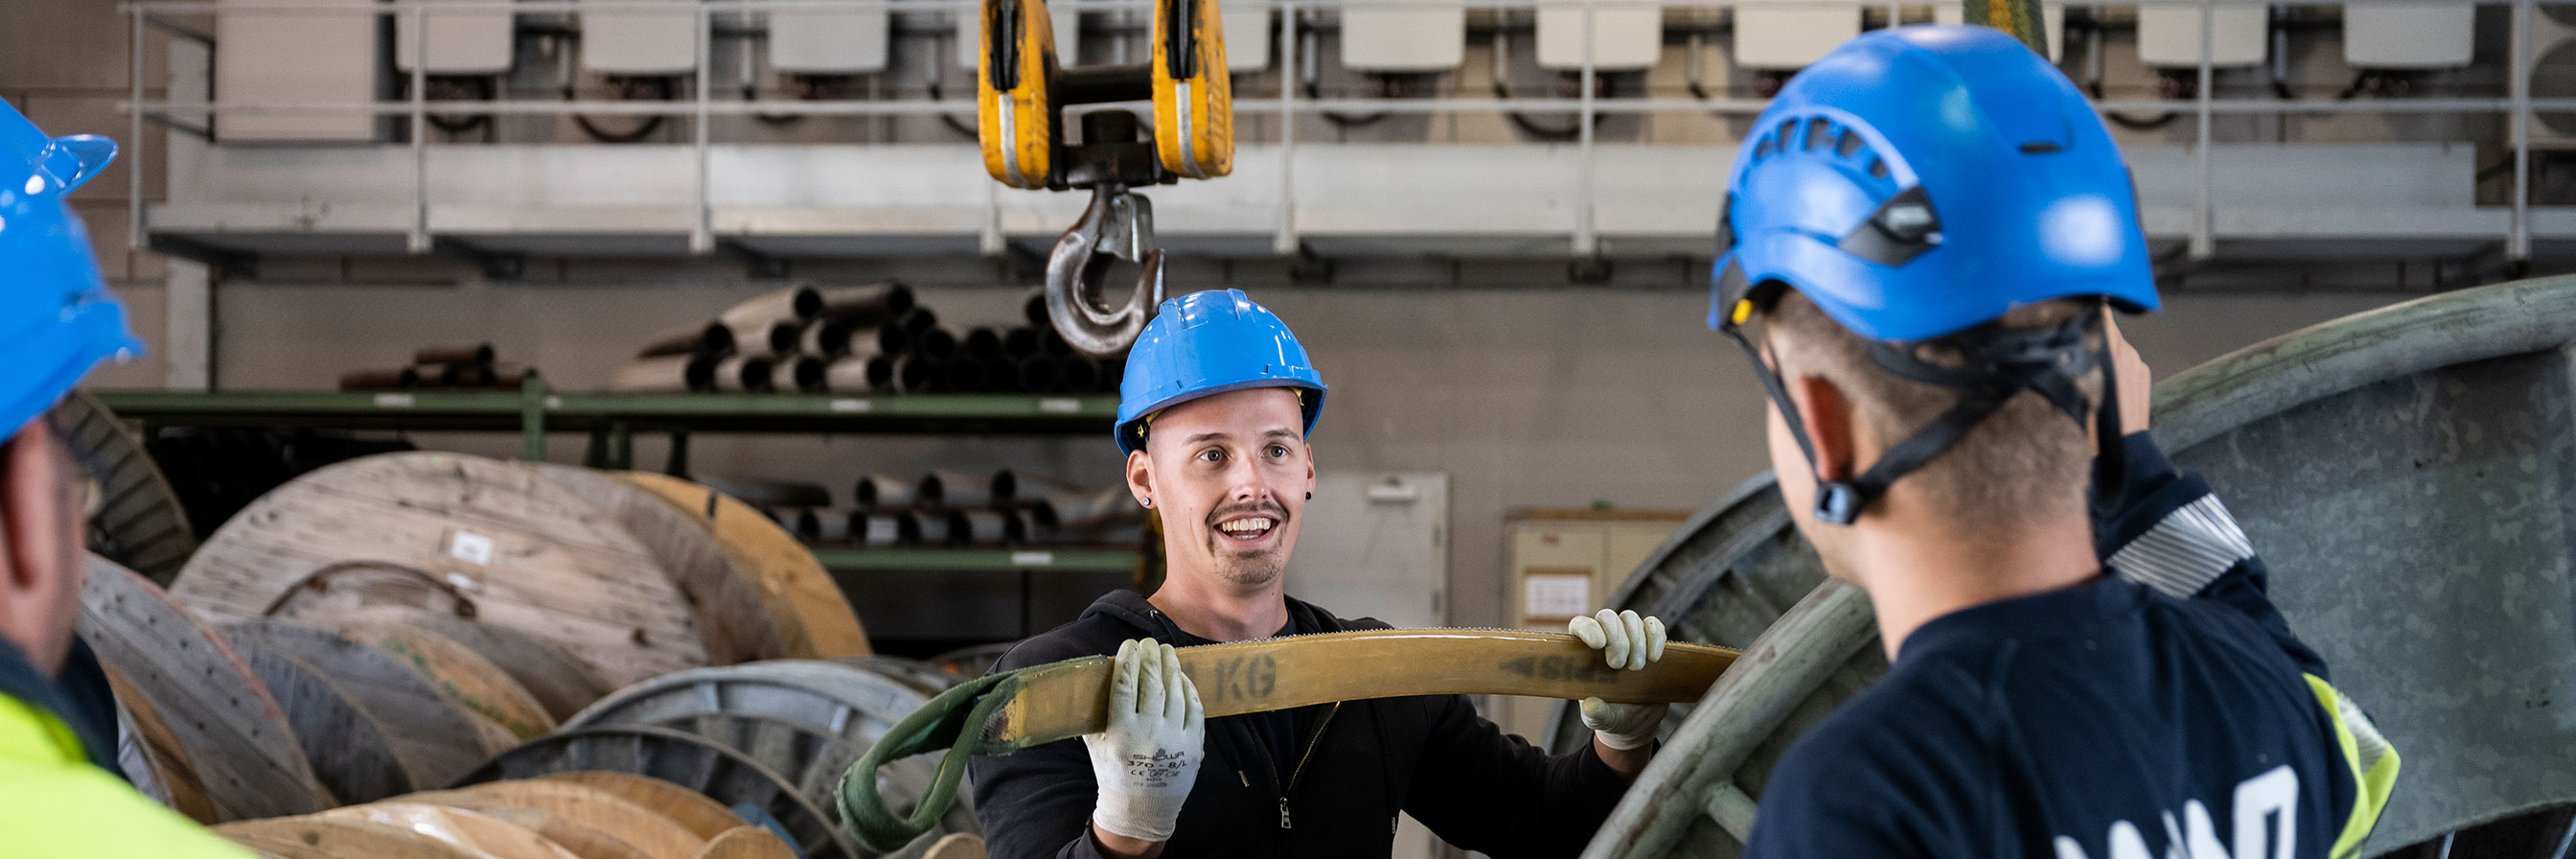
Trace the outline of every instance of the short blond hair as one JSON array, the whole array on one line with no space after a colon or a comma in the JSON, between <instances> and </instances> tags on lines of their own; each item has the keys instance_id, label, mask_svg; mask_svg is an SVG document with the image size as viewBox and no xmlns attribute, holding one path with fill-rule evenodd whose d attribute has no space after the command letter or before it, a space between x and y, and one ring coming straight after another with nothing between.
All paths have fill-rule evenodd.
<instances>
[{"instance_id":1,"label":"short blond hair","mask_svg":"<svg viewBox=\"0 0 2576 859\"><path fill-rule=\"evenodd\" d=\"M1999 525L2083 511L2095 447L2090 433L2042 395L2024 389L1952 447L1895 481L1943 508ZM1878 366L1869 355L1870 342L1842 326L1794 289L1785 291L1762 318L1765 338L1784 381L1801 374L1825 377L1850 400L1855 420L1882 450L1915 434L1958 403L1960 391L1895 376ZM2054 328L2096 306L2086 301L2057 300L2016 308L1998 321L2007 330ZM1914 348L1916 358L1945 367L1965 364L1957 347L1935 340ZM2099 404L2102 376L2097 368L2075 381L2089 403ZM2100 334L2087 335L2088 348L2100 348Z\"/></svg>"}]
</instances>

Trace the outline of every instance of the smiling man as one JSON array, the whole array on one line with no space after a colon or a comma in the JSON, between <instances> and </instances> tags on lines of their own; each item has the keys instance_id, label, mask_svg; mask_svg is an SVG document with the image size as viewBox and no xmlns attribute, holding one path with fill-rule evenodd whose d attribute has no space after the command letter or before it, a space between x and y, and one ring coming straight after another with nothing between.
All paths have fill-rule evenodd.
<instances>
[{"instance_id":1,"label":"smiling man","mask_svg":"<svg viewBox=\"0 0 2576 859\"><path fill-rule=\"evenodd\" d=\"M1280 319L1235 289L1197 293L1166 301L1131 352L1115 433L1137 503L1161 513L1168 577L1150 597L1121 590L1100 598L1075 622L1025 641L1002 659L998 671L1084 656L1116 655L1107 732L973 761L976 807L993 857L1192 857L1389 856L1399 812L1408 812L1453 844L1501 858L1576 855L1649 758L1665 706L1583 703L1595 742L1571 754L1550 757L1480 717L1461 696L1366 700L1208 720L1171 648L1282 636L1387 627L1372 619L1345 620L1285 594L1285 573L1317 475L1308 439L1327 390L1303 348ZM1639 669L1661 655L1664 631L1653 618L1606 612L1570 625L1615 668Z\"/></svg>"}]
</instances>

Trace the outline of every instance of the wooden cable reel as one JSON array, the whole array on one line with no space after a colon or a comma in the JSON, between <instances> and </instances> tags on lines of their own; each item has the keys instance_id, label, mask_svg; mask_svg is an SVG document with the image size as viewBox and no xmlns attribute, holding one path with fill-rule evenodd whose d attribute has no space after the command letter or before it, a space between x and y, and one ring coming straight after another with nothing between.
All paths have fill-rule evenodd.
<instances>
[{"instance_id":1,"label":"wooden cable reel","mask_svg":"<svg viewBox=\"0 0 2576 859\"><path fill-rule=\"evenodd\" d=\"M538 776L536 780L557 781L581 785L614 795L643 806L679 824L701 838L713 839L720 833L743 824L741 817L707 796L668 781L640 774L600 770L556 772Z\"/></svg>"},{"instance_id":2,"label":"wooden cable reel","mask_svg":"<svg viewBox=\"0 0 2576 859\"><path fill-rule=\"evenodd\" d=\"M468 785L501 779L525 779L557 773L605 770L649 776L677 784L733 808L753 808L775 819L791 834L800 854L810 859L859 859L863 854L839 830L830 817L781 776L740 753L681 731L643 726L614 725L570 729L504 753L463 780Z\"/></svg>"},{"instance_id":3,"label":"wooden cable reel","mask_svg":"<svg viewBox=\"0 0 2576 859\"><path fill-rule=\"evenodd\" d=\"M273 619L230 623L223 631L236 648L266 654L256 660L281 688L293 689L304 708L298 715L308 755L323 755L316 767L344 774L339 778L371 784L398 784L417 789L447 784L518 741L506 729L452 700L440 687L393 653L319 629ZM357 767L376 765L390 757L400 776L362 772ZM382 750L366 748L364 739L371 736L383 743Z\"/></svg>"},{"instance_id":4,"label":"wooden cable reel","mask_svg":"<svg viewBox=\"0 0 2576 859\"><path fill-rule=\"evenodd\" d=\"M694 605L711 664L730 664L755 660L815 655L818 651L806 636L799 616L766 599L758 569L749 568L723 545L723 539L704 524L704 517L682 509L666 497L606 473L569 466L532 463L521 466L534 469L562 489L588 499L614 518L663 563L689 605Z\"/></svg>"},{"instance_id":5,"label":"wooden cable reel","mask_svg":"<svg viewBox=\"0 0 2576 859\"><path fill-rule=\"evenodd\" d=\"M88 523L87 541L91 551L139 573L158 585L167 586L197 545L192 526L173 488L145 448L142 441L102 404L85 392L73 391L44 416L49 425L64 442L73 460L100 488L100 506Z\"/></svg>"},{"instance_id":6,"label":"wooden cable reel","mask_svg":"<svg viewBox=\"0 0 2576 859\"><path fill-rule=\"evenodd\" d=\"M501 819L465 809L410 802L382 802L329 810L312 816L317 820L333 822L362 822L424 834L465 851L479 859L584 859L576 854L533 831Z\"/></svg>"},{"instance_id":7,"label":"wooden cable reel","mask_svg":"<svg viewBox=\"0 0 2576 859\"><path fill-rule=\"evenodd\" d=\"M704 846L705 839L651 809L603 790L579 784L538 779L519 779L478 784L459 789L418 794L408 799L422 803L452 806L490 812L507 806L533 810L606 834L652 859L688 859Z\"/></svg>"},{"instance_id":8,"label":"wooden cable reel","mask_svg":"<svg viewBox=\"0 0 2576 859\"><path fill-rule=\"evenodd\" d=\"M214 827L214 833L255 849L266 849L273 845L305 845L333 857L368 857L372 859L490 859L445 841L407 829L372 822L342 819L330 820L306 816L231 822Z\"/></svg>"},{"instance_id":9,"label":"wooden cable reel","mask_svg":"<svg viewBox=\"0 0 2576 859\"><path fill-rule=\"evenodd\" d=\"M565 653L559 646L514 629L475 622L450 615L423 613L401 618L400 625L435 633L470 649L510 675L541 706L549 718L558 723L605 695L612 687L585 664Z\"/></svg>"},{"instance_id":10,"label":"wooden cable reel","mask_svg":"<svg viewBox=\"0 0 2576 859\"><path fill-rule=\"evenodd\" d=\"M709 842L706 848L695 859L793 859L796 855L790 847L767 830L744 825L728 830Z\"/></svg>"},{"instance_id":11,"label":"wooden cable reel","mask_svg":"<svg viewBox=\"0 0 2576 859\"><path fill-rule=\"evenodd\" d=\"M771 616L788 636L787 650L796 657L830 659L866 655L871 652L864 629L838 586L802 544L750 506L703 486L669 476L639 472L621 472L614 477L663 498L714 534L737 568L751 577Z\"/></svg>"},{"instance_id":12,"label":"wooden cable reel","mask_svg":"<svg viewBox=\"0 0 2576 859\"><path fill-rule=\"evenodd\" d=\"M142 792L201 825L214 823L220 819L184 749L171 728L136 686L113 668L104 669L117 701L119 725L119 764Z\"/></svg>"},{"instance_id":13,"label":"wooden cable reel","mask_svg":"<svg viewBox=\"0 0 2576 859\"><path fill-rule=\"evenodd\" d=\"M332 805L331 795L316 778L281 707L243 659L218 635L142 576L93 555L84 574L80 634L144 707L128 706L138 717L146 706L168 730L169 751L186 761L216 819L232 820L302 814Z\"/></svg>"},{"instance_id":14,"label":"wooden cable reel","mask_svg":"<svg viewBox=\"0 0 2576 859\"><path fill-rule=\"evenodd\" d=\"M426 610L517 630L561 647L615 684L707 664L708 653L696 615L660 560L609 513L530 468L454 453L395 453L353 460L308 473L258 499L218 530L186 565L173 594L193 606L218 616L295 619L326 624L386 617L396 620Z\"/></svg>"},{"instance_id":15,"label":"wooden cable reel","mask_svg":"<svg viewBox=\"0 0 2576 859\"><path fill-rule=\"evenodd\" d=\"M517 740L533 739L555 729L556 721L538 700L503 669L460 642L415 625L378 620L360 620L333 625L333 631L350 640L366 644L392 656L426 680L451 704L491 721Z\"/></svg>"}]
</instances>

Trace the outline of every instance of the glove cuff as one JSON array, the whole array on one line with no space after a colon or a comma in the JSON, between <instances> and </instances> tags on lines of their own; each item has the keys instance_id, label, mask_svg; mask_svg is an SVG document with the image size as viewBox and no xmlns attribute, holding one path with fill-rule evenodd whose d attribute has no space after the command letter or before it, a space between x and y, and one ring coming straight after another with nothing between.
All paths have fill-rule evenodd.
<instances>
[{"instance_id":1,"label":"glove cuff","mask_svg":"<svg viewBox=\"0 0 2576 859\"><path fill-rule=\"evenodd\" d=\"M1655 740L1656 728L1660 723L1655 726L1650 726L1644 731L1642 736L1632 736L1604 731L1596 730L1596 736L1603 745L1615 750L1626 751L1633 750L1651 745Z\"/></svg>"},{"instance_id":2,"label":"glove cuff","mask_svg":"<svg viewBox=\"0 0 2576 859\"><path fill-rule=\"evenodd\" d=\"M1173 835L1181 809L1187 798L1186 794L1170 796L1147 796L1127 794L1103 789L1098 794L1092 822L1105 832L1151 842L1168 842Z\"/></svg>"}]
</instances>

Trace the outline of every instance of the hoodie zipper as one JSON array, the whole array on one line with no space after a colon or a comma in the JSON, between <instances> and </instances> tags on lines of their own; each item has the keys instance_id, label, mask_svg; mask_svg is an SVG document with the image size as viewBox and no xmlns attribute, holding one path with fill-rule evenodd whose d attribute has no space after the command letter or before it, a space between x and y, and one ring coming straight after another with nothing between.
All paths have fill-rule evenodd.
<instances>
[{"instance_id":1,"label":"hoodie zipper","mask_svg":"<svg viewBox=\"0 0 2576 859\"><path fill-rule=\"evenodd\" d=\"M1280 829L1291 829L1290 795L1302 775L1304 767L1310 762L1324 732L1341 705L1341 702L1334 702L1324 715L1320 718L1304 752L1282 788L1280 798ZM1273 772L1277 771L1274 763Z\"/></svg>"},{"instance_id":2,"label":"hoodie zipper","mask_svg":"<svg viewBox=\"0 0 2576 859\"><path fill-rule=\"evenodd\" d=\"M1262 749L1264 762L1268 765L1274 786L1279 788L1280 803L1279 825L1282 830L1292 829L1292 817L1289 796L1300 779L1304 768L1320 745L1320 740L1334 715L1338 713L1342 702L1333 702L1324 715L1319 719L1295 768L1289 772L1284 783L1280 777L1280 771L1275 757L1265 744L1256 739L1250 744ZM1147 613L1149 617L1161 621L1172 631L1177 632L1177 628L1159 609L1148 606ZM1248 780L1239 769L1238 778L1248 784Z\"/></svg>"}]
</instances>

